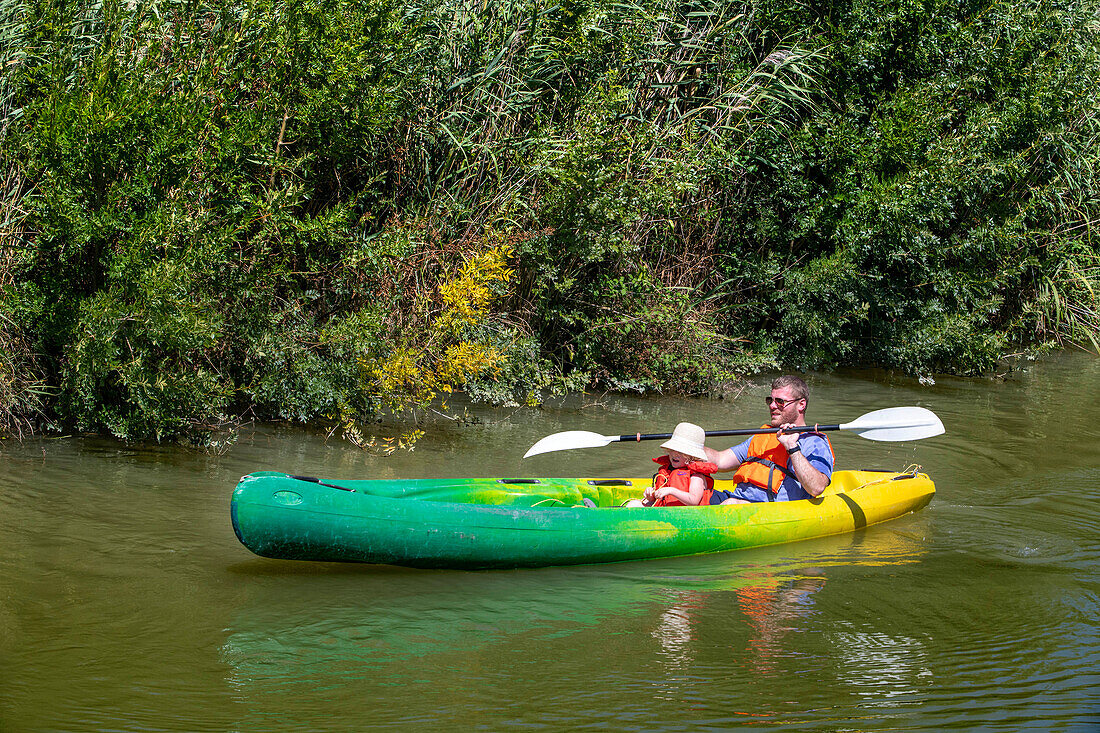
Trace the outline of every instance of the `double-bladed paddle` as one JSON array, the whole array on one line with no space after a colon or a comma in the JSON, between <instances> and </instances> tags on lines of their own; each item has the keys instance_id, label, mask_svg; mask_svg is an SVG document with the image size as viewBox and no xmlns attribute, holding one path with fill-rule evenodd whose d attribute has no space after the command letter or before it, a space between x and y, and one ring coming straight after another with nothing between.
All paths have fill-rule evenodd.
<instances>
[{"instance_id":1,"label":"double-bladed paddle","mask_svg":"<svg viewBox=\"0 0 1100 733\"><path fill-rule=\"evenodd\" d=\"M945 433L945 429L939 418L930 410L914 406L905 406L878 410L864 414L852 422L832 425L809 425L792 428L789 432L831 431L842 430L851 431L869 440L893 442L922 439ZM539 440L525 453L524 458L548 452L605 446L614 442L625 442L669 439L673 434L631 434L615 436L607 436L587 431L567 431L547 436ZM778 428L745 429L708 431L705 435L718 437L761 434L778 432Z\"/></svg>"}]
</instances>

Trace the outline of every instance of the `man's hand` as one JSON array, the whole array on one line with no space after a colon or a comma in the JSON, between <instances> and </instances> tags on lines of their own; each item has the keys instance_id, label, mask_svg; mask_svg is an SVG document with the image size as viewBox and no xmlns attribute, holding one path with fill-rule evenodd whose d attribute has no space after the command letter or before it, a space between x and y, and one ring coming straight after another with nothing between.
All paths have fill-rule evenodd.
<instances>
[{"instance_id":1,"label":"man's hand","mask_svg":"<svg viewBox=\"0 0 1100 733\"><path fill-rule=\"evenodd\" d=\"M793 423L785 423L780 426L780 430L777 434L777 439L785 448L789 450L795 447L798 443L800 434L797 432L783 432L797 426Z\"/></svg>"}]
</instances>

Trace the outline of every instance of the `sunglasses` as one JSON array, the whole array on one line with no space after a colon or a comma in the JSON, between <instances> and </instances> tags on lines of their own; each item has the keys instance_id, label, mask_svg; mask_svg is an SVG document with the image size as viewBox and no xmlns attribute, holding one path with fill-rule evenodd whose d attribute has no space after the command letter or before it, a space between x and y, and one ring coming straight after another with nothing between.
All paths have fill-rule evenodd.
<instances>
[{"instance_id":1,"label":"sunglasses","mask_svg":"<svg viewBox=\"0 0 1100 733\"><path fill-rule=\"evenodd\" d=\"M789 404L799 401L804 398L787 399L771 396L765 396L764 399L766 405L770 407L771 403L776 403L779 408L783 409Z\"/></svg>"}]
</instances>

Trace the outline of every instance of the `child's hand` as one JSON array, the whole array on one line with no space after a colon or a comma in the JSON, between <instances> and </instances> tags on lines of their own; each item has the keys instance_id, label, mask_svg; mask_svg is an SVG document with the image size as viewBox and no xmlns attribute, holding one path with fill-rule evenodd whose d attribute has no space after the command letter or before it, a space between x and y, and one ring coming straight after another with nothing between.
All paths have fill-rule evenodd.
<instances>
[{"instance_id":1,"label":"child's hand","mask_svg":"<svg viewBox=\"0 0 1100 733\"><path fill-rule=\"evenodd\" d=\"M655 497L659 499L664 497L668 495L672 492L671 488L666 486L659 489L655 492Z\"/></svg>"},{"instance_id":2,"label":"child's hand","mask_svg":"<svg viewBox=\"0 0 1100 733\"><path fill-rule=\"evenodd\" d=\"M643 498L648 502L653 502L657 498L655 494L652 486L648 486L645 490L643 494Z\"/></svg>"}]
</instances>

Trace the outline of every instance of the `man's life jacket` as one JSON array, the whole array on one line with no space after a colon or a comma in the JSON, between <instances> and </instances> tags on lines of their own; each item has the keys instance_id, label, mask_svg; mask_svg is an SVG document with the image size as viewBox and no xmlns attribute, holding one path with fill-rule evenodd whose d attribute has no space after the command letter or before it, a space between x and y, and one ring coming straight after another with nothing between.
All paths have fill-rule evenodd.
<instances>
[{"instance_id":1,"label":"man's life jacket","mask_svg":"<svg viewBox=\"0 0 1100 733\"><path fill-rule=\"evenodd\" d=\"M653 478L653 489L657 490L666 486L688 492L692 476L701 476L706 484L700 505L707 505L713 489L714 482L711 475L719 469L711 462L693 461L683 468L671 469L668 455L663 455L653 459L661 467ZM685 506L682 502L672 495L667 495L656 500L652 506Z\"/></svg>"},{"instance_id":2,"label":"man's life jacket","mask_svg":"<svg viewBox=\"0 0 1100 733\"><path fill-rule=\"evenodd\" d=\"M748 448L748 457L740 464L732 479L739 483L749 483L777 495L785 476L794 474L789 465L789 456L786 449L779 441L775 433L753 435ZM801 434L817 435L824 439L832 455L833 451L827 436L818 432L809 431ZM773 428L765 424L762 428Z\"/></svg>"}]
</instances>

